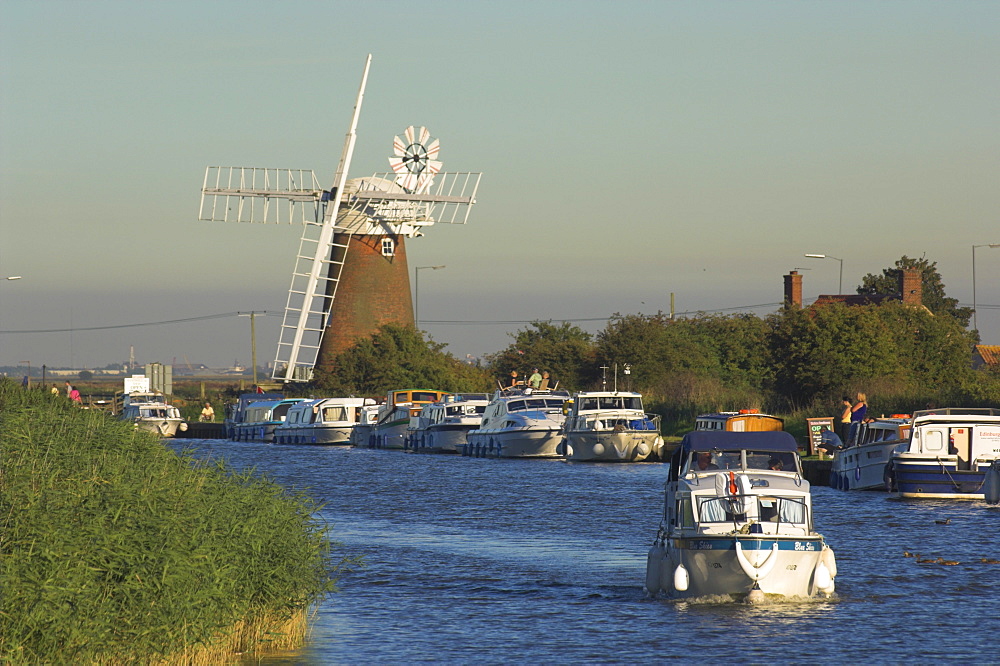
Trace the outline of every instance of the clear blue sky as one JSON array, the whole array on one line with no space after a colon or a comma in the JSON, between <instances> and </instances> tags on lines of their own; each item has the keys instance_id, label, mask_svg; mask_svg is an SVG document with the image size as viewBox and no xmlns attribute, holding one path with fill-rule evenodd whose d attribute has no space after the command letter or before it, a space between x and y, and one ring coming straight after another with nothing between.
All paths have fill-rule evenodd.
<instances>
[{"instance_id":1,"label":"clear blue sky","mask_svg":"<svg viewBox=\"0 0 1000 666\"><path fill-rule=\"evenodd\" d=\"M596 332L610 314L665 311L674 292L678 312L754 306L763 315L782 299L782 274L802 266L806 300L837 291L838 261L803 258L809 252L842 257L845 293L904 254L936 260L949 295L972 304L972 245L1000 242L1000 2L296 2L64 2L8 0L0 5L0 275L24 275L21 281L0 283L0 331L74 329L70 332L0 334L0 365L95 367L127 359L132 344L139 360L222 365L249 361L249 320L229 317L166 325L86 331L93 327L193 318L237 311L266 310L279 316L284 306L300 229L198 222L199 190L206 165L310 168L328 185L332 179L367 53L374 55L351 175L386 171L392 138L410 124L425 125L440 139L445 170L485 172L468 226L438 226L408 244L411 266L447 264L421 274L420 319L478 321L574 320ZM423 327L458 356L498 351L520 325L427 324ZM1000 344L1000 248L975 251L979 324L986 342ZM280 316L258 319L258 362L272 360Z\"/></svg>"}]
</instances>

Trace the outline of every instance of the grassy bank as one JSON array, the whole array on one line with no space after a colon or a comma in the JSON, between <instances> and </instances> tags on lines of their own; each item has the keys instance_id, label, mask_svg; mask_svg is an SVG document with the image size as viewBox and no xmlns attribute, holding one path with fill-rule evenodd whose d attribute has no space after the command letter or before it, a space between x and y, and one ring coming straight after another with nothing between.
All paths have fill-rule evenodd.
<instances>
[{"instance_id":1,"label":"grassy bank","mask_svg":"<svg viewBox=\"0 0 1000 666\"><path fill-rule=\"evenodd\" d=\"M328 535L312 516L315 507L307 496L288 492L260 475L229 470L220 463L203 463L165 448L155 437L41 391L25 391L12 382L0 379L0 581L0 663L218 663L234 653L295 646L304 636L306 614L313 603L334 587L338 565L330 565Z\"/></svg>"}]
</instances>

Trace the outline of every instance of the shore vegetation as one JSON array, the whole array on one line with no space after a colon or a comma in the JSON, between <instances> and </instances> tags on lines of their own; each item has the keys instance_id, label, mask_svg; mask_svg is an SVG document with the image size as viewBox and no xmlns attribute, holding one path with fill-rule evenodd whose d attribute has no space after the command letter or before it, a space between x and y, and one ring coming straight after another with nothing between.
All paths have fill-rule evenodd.
<instances>
[{"instance_id":1,"label":"shore vegetation","mask_svg":"<svg viewBox=\"0 0 1000 666\"><path fill-rule=\"evenodd\" d=\"M317 601L336 588L337 576L350 561L333 562L326 528L316 518L317 507L305 493L289 491L252 470L235 471L221 461L197 459L191 454L174 452L149 433L138 431L100 411L84 409L45 391L27 391L11 380L0 379L0 579L0 663L172 663L203 664L233 661L240 654L295 648L304 640L309 614Z\"/></svg>"}]
</instances>

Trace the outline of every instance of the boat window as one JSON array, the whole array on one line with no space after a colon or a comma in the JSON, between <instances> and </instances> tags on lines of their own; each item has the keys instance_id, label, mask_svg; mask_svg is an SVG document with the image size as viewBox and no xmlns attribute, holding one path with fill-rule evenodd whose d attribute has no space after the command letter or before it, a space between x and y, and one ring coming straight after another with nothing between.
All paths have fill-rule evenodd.
<instances>
[{"instance_id":1,"label":"boat window","mask_svg":"<svg viewBox=\"0 0 1000 666\"><path fill-rule=\"evenodd\" d=\"M546 404L544 399L530 399L526 401L528 409L545 409Z\"/></svg>"},{"instance_id":2,"label":"boat window","mask_svg":"<svg viewBox=\"0 0 1000 666\"><path fill-rule=\"evenodd\" d=\"M273 420L284 420L284 418L287 414L288 410L295 404L293 403L286 403L284 404L280 404L275 407L272 413Z\"/></svg>"},{"instance_id":3,"label":"boat window","mask_svg":"<svg viewBox=\"0 0 1000 666\"><path fill-rule=\"evenodd\" d=\"M598 402L597 398L584 398L580 406L580 410L594 410L598 409Z\"/></svg>"},{"instance_id":4,"label":"boat window","mask_svg":"<svg viewBox=\"0 0 1000 666\"><path fill-rule=\"evenodd\" d=\"M412 402L436 402L439 398L439 394L435 392L419 391L412 392Z\"/></svg>"},{"instance_id":5,"label":"boat window","mask_svg":"<svg viewBox=\"0 0 1000 666\"><path fill-rule=\"evenodd\" d=\"M797 471L797 467L795 463L795 454L792 452L777 452L747 451L747 469L773 470L788 471Z\"/></svg>"},{"instance_id":6,"label":"boat window","mask_svg":"<svg viewBox=\"0 0 1000 666\"><path fill-rule=\"evenodd\" d=\"M759 516L760 521L767 522L804 524L807 520L807 512L804 500L792 498L765 496L756 497L748 496L737 500L721 497L701 498L699 502L700 523L738 522L745 521L748 517ZM747 502L756 502L756 508L753 504L743 505Z\"/></svg>"},{"instance_id":7,"label":"boat window","mask_svg":"<svg viewBox=\"0 0 1000 666\"><path fill-rule=\"evenodd\" d=\"M681 527L694 527L694 518L690 499L686 498L676 501L676 524Z\"/></svg>"},{"instance_id":8,"label":"boat window","mask_svg":"<svg viewBox=\"0 0 1000 666\"><path fill-rule=\"evenodd\" d=\"M926 452L935 451L940 451L944 449L944 443L943 432L940 430L926 430L924 434L923 450Z\"/></svg>"},{"instance_id":9,"label":"boat window","mask_svg":"<svg viewBox=\"0 0 1000 666\"><path fill-rule=\"evenodd\" d=\"M549 409L561 409L564 404L562 400L556 399L546 399L545 402L545 407Z\"/></svg>"},{"instance_id":10,"label":"boat window","mask_svg":"<svg viewBox=\"0 0 1000 666\"><path fill-rule=\"evenodd\" d=\"M346 421L347 419L346 409L342 406L332 406L330 407L325 407L323 411L323 421Z\"/></svg>"},{"instance_id":11,"label":"boat window","mask_svg":"<svg viewBox=\"0 0 1000 666\"><path fill-rule=\"evenodd\" d=\"M624 405L626 409L631 410L642 411L643 409L641 398L637 397L624 397Z\"/></svg>"},{"instance_id":12,"label":"boat window","mask_svg":"<svg viewBox=\"0 0 1000 666\"><path fill-rule=\"evenodd\" d=\"M526 405L524 401L520 400L521 401L511 401L507 403L507 411L510 412L522 411L522 410L526 409Z\"/></svg>"},{"instance_id":13,"label":"boat window","mask_svg":"<svg viewBox=\"0 0 1000 666\"><path fill-rule=\"evenodd\" d=\"M605 396L599 398L600 409L621 409L623 404L621 398L617 397L609 397Z\"/></svg>"}]
</instances>

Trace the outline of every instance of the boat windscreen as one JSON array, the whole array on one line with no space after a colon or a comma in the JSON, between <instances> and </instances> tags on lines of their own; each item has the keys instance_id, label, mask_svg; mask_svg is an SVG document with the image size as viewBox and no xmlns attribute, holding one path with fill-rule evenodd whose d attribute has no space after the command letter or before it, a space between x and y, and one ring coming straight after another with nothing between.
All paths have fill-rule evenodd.
<instances>
[{"instance_id":1,"label":"boat windscreen","mask_svg":"<svg viewBox=\"0 0 1000 666\"><path fill-rule=\"evenodd\" d=\"M440 395L436 392L426 391L413 391L411 399L412 402L435 402L440 399Z\"/></svg>"}]
</instances>

